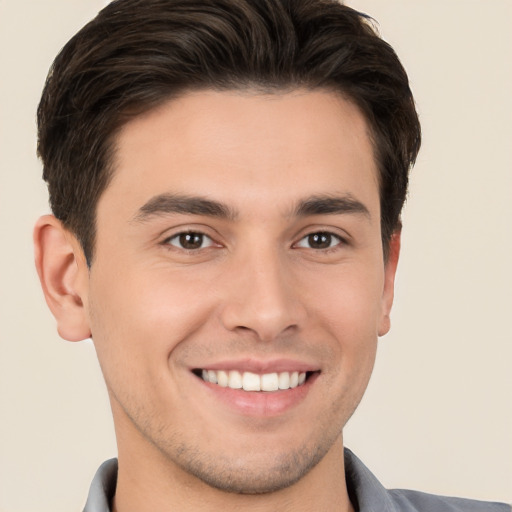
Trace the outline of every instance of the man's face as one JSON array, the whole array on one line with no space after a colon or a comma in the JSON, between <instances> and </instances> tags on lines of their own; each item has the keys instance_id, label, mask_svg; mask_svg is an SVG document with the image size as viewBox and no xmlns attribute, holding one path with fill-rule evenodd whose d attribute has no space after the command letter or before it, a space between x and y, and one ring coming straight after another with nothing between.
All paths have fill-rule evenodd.
<instances>
[{"instance_id":1,"label":"man's face","mask_svg":"<svg viewBox=\"0 0 512 512\"><path fill-rule=\"evenodd\" d=\"M290 485L341 444L341 430L362 397L374 363L377 336L387 331L396 256L385 266L381 246L378 178L367 127L356 107L332 93L301 91L265 96L247 92L192 92L128 123L118 135L114 177L98 203L95 255L89 275L83 279L83 296L86 315L111 398L121 459L152 461L226 490L258 493ZM251 390L261 385L264 391L237 389L241 384Z\"/></svg>"}]
</instances>

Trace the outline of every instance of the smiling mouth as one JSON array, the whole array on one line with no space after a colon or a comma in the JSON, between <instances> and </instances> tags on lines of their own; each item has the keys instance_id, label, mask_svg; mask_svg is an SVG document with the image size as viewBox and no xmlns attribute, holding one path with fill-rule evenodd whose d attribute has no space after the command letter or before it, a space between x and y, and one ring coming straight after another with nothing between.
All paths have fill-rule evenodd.
<instances>
[{"instance_id":1,"label":"smiling mouth","mask_svg":"<svg viewBox=\"0 0 512 512\"><path fill-rule=\"evenodd\" d=\"M204 381L221 387L254 392L272 392L292 389L304 385L310 376L318 372L300 372L296 371L288 372L279 372L260 374L249 372L242 372L235 370L216 370L196 369L192 372Z\"/></svg>"}]
</instances>

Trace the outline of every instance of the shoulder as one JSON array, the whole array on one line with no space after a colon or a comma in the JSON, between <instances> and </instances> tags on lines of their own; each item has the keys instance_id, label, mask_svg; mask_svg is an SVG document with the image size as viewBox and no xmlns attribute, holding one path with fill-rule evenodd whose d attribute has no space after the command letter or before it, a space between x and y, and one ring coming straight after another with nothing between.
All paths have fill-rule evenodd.
<instances>
[{"instance_id":1,"label":"shoulder","mask_svg":"<svg viewBox=\"0 0 512 512\"><path fill-rule=\"evenodd\" d=\"M345 448L345 472L347 487L351 500L359 512L512 512L512 507L504 503L486 502L460 498L439 496L416 491L397 489L387 490L361 461L349 450Z\"/></svg>"},{"instance_id":2,"label":"shoulder","mask_svg":"<svg viewBox=\"0 0 512 512\"><path fill-rule=\"evenodd\" d=\"M460 498L440 496L416 491L397 489L387 491L390 498L395 506L397 511L404 512L512 512L512 508L504 503L488 502Z\"/></svg>"}]
</instances>

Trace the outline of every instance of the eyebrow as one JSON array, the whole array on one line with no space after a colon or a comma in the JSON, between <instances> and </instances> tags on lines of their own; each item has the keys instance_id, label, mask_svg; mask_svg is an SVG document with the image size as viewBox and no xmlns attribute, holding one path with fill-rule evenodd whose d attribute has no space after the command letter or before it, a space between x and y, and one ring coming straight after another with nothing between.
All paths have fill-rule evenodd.
<instances>
[{"instance_id":1,"label":"eyebrow","mask_svg":"<svg viewBox=\"0 0 512 512\"><path fill-rule=\"evenodd\" d=\"M361 214L371 219L370 213L367 207L361 202L349 194L341 196L337 196L323 195L311 197L299 202L295 210L295 216L301 217L317 215L342 214Z\"/></svg>"},{"instance_id":2,"label":"eyebrow","mask_svg":"<svg viewBox=\"0 0 512 512\"><path fill-rule=\"evenodd\" d=\"M226 204L199 196L193 196L170 194L161 194L152 198L141 207L133 218L134 222L144 222L153 217L169 214L181 214L198 215L233 220L238 217L238 213ZM361 202L349 194L341 196L335 196L325 195L313 196L298 202L291 216L302 217L317 215L353 214L359 214L371 218L368 208Z\"/></svg>"},{"instance_id":3,"label":"eyebrow","mask_svg":"<svg viewBox=\"0 0 512 512\"><path fill-rule=\"evenodd\" d=\"M143 222L152 217L175 213L206 216L234 220L237 216L236 212L226 205L222 203L202 197L171 194L161 194L152 198L139 209L133 220L137 222Z\"/></svg>"}]
</instances>

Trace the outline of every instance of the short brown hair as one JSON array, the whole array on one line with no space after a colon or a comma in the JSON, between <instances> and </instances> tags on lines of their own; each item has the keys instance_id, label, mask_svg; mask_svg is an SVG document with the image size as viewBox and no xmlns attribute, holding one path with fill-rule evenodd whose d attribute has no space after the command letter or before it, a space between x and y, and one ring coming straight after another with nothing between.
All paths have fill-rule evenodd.
<instances>
[{"instance_id":1,"label":"short brown hair","mask_svg":"<svg viewBox=\"0 0 512 512\"><path fill-rule=\"evenodd\" d=\"M189 90L206 89L224 90L254 88L267 92L297 88L328 89L339 92L358 106L369 124L379 170L382 238L385 254L392 234L400 225L400 214L407 192L408 174L420 147L420 127L406 73L392 48L377 35L370 18L334 0L116 0L105 8L67 43L55 60L49 73L38 109L38 153L44 164L43 177L48 183L51 207L56 217L78 237L90 266L93 257L96 205L112 174L113 151L117 130L129 119Z\"/></svg>"}]
</instances>

